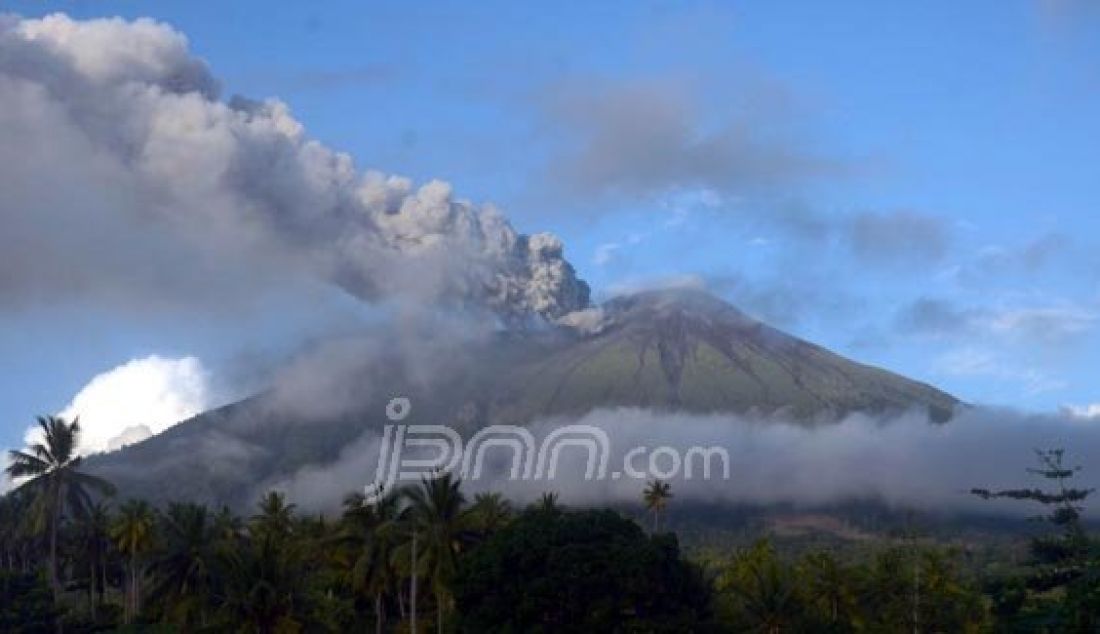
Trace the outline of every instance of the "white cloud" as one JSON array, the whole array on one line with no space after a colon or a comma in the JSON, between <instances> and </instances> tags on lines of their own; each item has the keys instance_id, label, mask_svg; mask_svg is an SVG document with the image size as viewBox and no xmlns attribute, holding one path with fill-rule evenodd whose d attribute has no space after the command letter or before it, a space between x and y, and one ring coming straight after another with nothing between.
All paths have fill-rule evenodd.
<instances>
[{"instance_id":1,"label":"white cloud","mask_svg":"<svg viewBox=\"0 0 1100 634\"><path fill-rule=\"evenodd\" d=\"M85 454L115 449L166 429L209 408L211 404L208 373L196 357L168 358L153 355L133 360L95 376L75 396L59 415L67 419L79 417L82 429L79 452ZM25 438L28 442L37 437L38 427L28 428Z\"/></svg>"},{"instance_id":2,"label":"white cloud","mask_svg":"<svg viewBox=\"0 0 1100 634\"><path fill-rule=\"evenodd\" d=\"M126 446L140 442L152 436L153 432L148 425L140 424L128 427L108 441L106 451L116 451Z\"/></svg>"},{"instance_id":3,"label":"white cloud","mask_svg":"<svg viewBox=\"0 0 1100 634\"><path fill-rule=\"evenodd\" d=\"M1052 342L1064 341L1092 330L1098 317L1095 312L1075 306L1047 306L1006 310L994 316L990 323L990 328L995 333L1041 341Z\"/></svg>"},{"instance_id":4,"label":"white cloud","mask_svg":"<svg viewBox=\"0 0 1100 634\"><path fill-rule=\"evenodd\" d=\"M1048 375L1034 368L1021 368L987 351L969 347L951 351L940 356L935 363L935 368L939 373L959 377L984 377L1017 384L1029 395L1045 393L1063 389L1068 386L1065 381Z\"/></svg>"},{"instance_id":5,"label":"white cloud","mask_svg":"<svg viewBox=\"0 0 1100 634\"><path fill-rule=\"evenodd\" d=\"M615 257L615 253L621 249L622 245L615 242L609 242L598 245L593 256L592 261L596 266L603 266L609 263Z\"/></svg>"},{"instance_id":6,"label":"white cloud","mask_svg":"<svg viewBox=\"0 0 1100 634\"><path fill-rule=\"evenodd\" d=\"M1071 418L1081 420L1100 420L1100 402L1081 406L1068 405L1062 408L1063 414Z\"/></svg>"},{"instance_id":7,"label":"white cloud","mask_svg":"<svg viewBox=\"0 0 1100 634\"><path fill-rule=\"evenodd\" d=\"M5 494L11 488L12 484L6 473L6 469L9 463L8 454L5 452L0 454L0 495Z\"/></svg>"}]
</instances>

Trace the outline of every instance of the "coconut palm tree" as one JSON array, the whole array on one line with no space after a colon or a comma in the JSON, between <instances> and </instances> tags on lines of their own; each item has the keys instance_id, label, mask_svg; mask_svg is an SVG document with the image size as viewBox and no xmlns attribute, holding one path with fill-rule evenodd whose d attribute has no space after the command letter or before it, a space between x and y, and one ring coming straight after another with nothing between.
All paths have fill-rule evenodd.
<instances>
[{"instance_id":1,"label":"coconut palm tree","mask_svg":"<svg viewBox=\"0 0 1100 634\"><path fill-rule=\"evenodd\" d=\"M236 631L261 633L311 631L302 621L301 606L307 602L303 565L297 555L297 549L282 543L271 533L262 533L260 537L250 541L239 548L219 551L221 582L222 589L219 613L237 627Z\"/></svg>"},{"instance_id":2,"label":"coconut palm tree","mask_svg":"<svg viewBox=\"0 0 1100 634\"><path fill-rule=\"evenodd\" d=\"M659 532L660 518L667 506L669 499L673 497L670 484L659 480L654 480L649 482L643 494L644 501L648 510L653 513L654 521L654 532Z\"/></svg>"},{"instance_id":3,"label":"coconut palm tree","mask_svg":"<svg viewBox=\"0 0 1100 634\"><path fill-rule=\"evenodd\" d=\"M106 586L106 561L110 543L109 533L111 520L109 510L104 502L95 502L81 518L77 528L79 540L85 549L88 567L90 613L94 622L96 618L98 605L102 602Z\"/></svg>"},{"instance_id":4,"label":"coconut palm tree","mask_svg":"<svg viewBox=\"0 0 1100 634\"><path fill-rule=\"evenodd\" d=\"M729 567L718 579L717 590L733 599L743 631L755 631L767 634L779 634L790 629L802 612L799 594L799 587L791 569L782 563L769 543L762 541L737 555Z\"/></svg>"},{"instance_id":5,"label":"coconut palm tree","mask_svg":"<svg viewBox=\"0 0 1100 634\"><path fill-rule=\"evenodd\" d=\"M217 535L207 507L195 504L173 503L160 518L157 534L160 540L150 567L156 582L152 595L166 605L166 612L175 622L186 625L196 622L205 626L213 600L220 558Z\"/></svg>"},{"instance_id":6,"label":"coconut palm tree","mask_svg":"<svg viewBox=\"0 0 1100 634\"><path fill-rule=\"evenodd\" d=\"M247 537L245 526L243 520L233 512L227 505L223 505L214 517L213 521L214 529L217 539L226 544L231 546L240 545Z\"/></svg>"},{"instance_id":7,"label":"coconut palm tree","mask_svg":"<svg viewBox=\"0 0 1100 634\"><path fill-rule=\"evenodd\" d=\"M295 504L288 504L284 493L273 490L264 495L259 502L258 506L259 512L251 518L250 532L255 539L269 539L275 542L282 542L291 535L294 524Z\"/></svg>"},{"instance_id":8,"label":"coconut palm tree","mask_svg":"<svg viewBox=\"0 0 1100 634\"><path fill-rule=\"evenodd\" d=\"M155 527L155 516L149 504L140 500L129 500L119 508L119 513L110 529L110 535L119 551L125 555L128 561L128 579L126 583L127 595L125 610L125 621L130 624L140 611L142 571L140 567L142 558L152 549Z\"/></svg>"},{"instance_id":9,"label":"coconut palm tree","mask_svg":"<svg viewBox=\"0 0 1100 634\"><path fill-rule=\"evenodd\" d=\"M499 493L479 493L474 497L474 502L469 511L473 526L482 537L488 536L504 527L512 519L512 509L510 503Z\"/></svg>"},{"instance_id":10,"label":"coconut palm tree","mask_svg":"<svg viewBox=\"0 0 1100 634\"><path fill-rule=\"evenodd\" d=\"M54 416L43 416L36 419L41 432L41 440L32 444L24 451L9 451L10 463L5 471L13 479L29 478L17 489L29 492L33 497L32 514L36 528L47 531L49 540L48 563L48 576L55 600L61 596L61 586L57 568L57 543L59 526L65 511L81 512L91 506L92 500L89 489L104 495L113 495L114 487L104 479L80 472L81 457L75 453L80 433L80 424L75 418L71 423Z\"/></svg>"},{"instance_id":11,"label":"coconut palm tree","mask_svg":"<svg viewBox=\"0 0 1100 634\"><path fill-rule=\"evenodd\" d=\"M799 568L800 575L807 599L817 606L831 627L847 619L854 613L859 602L851 583L851 571L843 566L830 554L825 551L804 556Z\"/></svg>"},{"instance_id":12,"label":"coconut palm tree","mask_svg":"<svg viewBox=\"0 0 1100 634\"><path fill-rule=\"evenodd\" d=\"M462 548L471 541L470 518L464 511L466 499L461 490L461 481L448 472L422 479L420 486L406 488L404 494L409 503L407 517L418 537L420 545L417 555L432 587L437 609L437 630L442 633L446 607L450 594L450 584L456 571L458 555ZM419 570L414 570L413 575L419 574Z\"/></svg>"},{"instance_id":13,"label":"coconut palm tree","mask_svg":"<svg viewBox=\"0 0 1100 634\"><path fill-rule=\"evenodd\" d=\"M401 535L399 505L400 497L393 492L377 497L374 502L367 502L364 496L355 494L346 498L341 530L335 536L337 542L353 549L349 564L352 586L358 591L365 593L373 598L375 610L375 631L380 634L383 630L385 618L385 595L393 589L397 579L397 572L394 565L395 554Z\"/></svg>"}]
</instances>

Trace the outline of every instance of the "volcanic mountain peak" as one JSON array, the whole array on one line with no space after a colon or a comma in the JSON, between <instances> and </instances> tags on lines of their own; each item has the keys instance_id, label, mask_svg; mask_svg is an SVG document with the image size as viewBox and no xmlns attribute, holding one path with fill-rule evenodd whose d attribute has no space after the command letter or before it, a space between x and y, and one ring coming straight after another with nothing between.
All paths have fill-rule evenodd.
<instances>
[{"instance_id":1,"label":"volcanic mountain peak","mask_svg":"<svg viewBox=\"0 0 1100 634\"><path fill-rule=\"evenodd\" d=\"M676 313L707 317L721 318L738 317L745 320L753 321L732 305L718 297L704 290L691 287L673 287L669 288L646 290L615 297L607 301L604 306L607 311L617 313L668 315Z\"/></svg>"},{"instance_id":2,"label":"volcanic mountain peak","mask_svg":"<svg viewBox=\"0 0 1100 634\"><path fill-rule=\"evenodd\" d=\"M803 424L824 423L853 412L886 413L918 409L940 422L949 418L959 401L932 387L877 368L857 363L756 321L725 302L700 290L648 291L613 299L592 313L602 313L603 327L583 333L572 329L503 337L472 345L448 348L448 354L434 356L427 373L421 361L400 354L400 345L372 347L378 354L364 357L358 367L330 371L322 382L310 371L310 387L285 386L182 423L163 434L111 454L93 457L88 465L133 493L160 500L163 483L173 483L175 497L238 502L259 482L267 482L311 464L330 462L374 424L381 424L387 400L398 394L411 398L418 421L446 424L466 434L488 424L525 424L548 418L571 419L601 408L631 407L673 412L750 415Z\"/></svg>"},{"instance_id":3,"label":"volcanic mountain peak","mask_svg":"<svg viewBox=\"0 0 1100 634\"><path fill-rule=\"evenodd\" d=\"M580 413L594 408L623 406L704 412L754 412L800 420L835 418L856 411L881 412L920 408L939 421L948 418L958 401L943 392L886 371L851 361L820 347L767 326L713 295L692 288L641 292L613 299L602 305L603 323L595 332L528 360L508 373L508 380L519 382L506 400L527 405L526 412L507 407L511 416Z\"/></svg>"}]
</instances>

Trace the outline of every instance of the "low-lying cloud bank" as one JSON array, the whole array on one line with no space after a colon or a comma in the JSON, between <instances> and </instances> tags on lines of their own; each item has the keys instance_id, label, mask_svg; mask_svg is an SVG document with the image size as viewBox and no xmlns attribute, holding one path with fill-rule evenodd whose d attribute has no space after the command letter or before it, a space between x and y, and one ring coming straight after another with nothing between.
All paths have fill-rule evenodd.
<instances>
[{"instance_id":1,"label":"low-lying cloud bank","mask_svg":"<svg viewBox=\"0 0 1100 634\"><path fill-rule=\"evenodd\" d=\"M876 498L888 503L931 510L1035 512L1016 504L992 504L976 500L966 492L975 487L1047 486L1024 472L1034 463L1034 448L1067 448L1069 463L1082 466L1081 485L1100 483L1100 427L1056 416L1027 415L1011 410L978 407L962 411L946 425L930 424L924 415L915 413L886 418L854 414L835 424L813 427L724 416L690 416L629 410L593 412L577 422L604 428L616 448L669 446L684 453L690 446L723 447L730 457L730 479L681 479L672 481L679 497L705 502L824 504L856 498ZM639 482L609 481L562 486L563 494L580 501L636 500L640 494ZM565 474L581 472L580 466L560 469Z\"/></svg>"},{"instance_id":2,"label":"low-lying cloud bank","mask_svg":"<svg viewBox=\"0 0 1100 634\"><path fill-rule=\"evenodd\" d=\"M934 512L1030 515L1038 510L1021 503L981 501L967 492L974 487L1050 486L1025 472L1034 464L1034 449L1066 448L1068 464L1083 467L1075 484L1084 487L1100 483L1100 425L1056 415L1030 415L1007 409L977 407L962 411L949 423L937 426L916 412L885 418L854 414L837 423L810 427L786 422L725 415L688 415L629 409L598 410L576 420L542 421L530 426L538 446L547 435L565 425L590 425L603 431L611 442L606 479L585 480L590 451L577 445L561 447L556 476L550 480L510 480L511 451L497 447L486 452L486 468L478 479L467 482L468 491L495 490L521 501L532 500L545 491L557 491L567 504L638 503L646 480L612 474L622 470L627 453L635 449L632 466L646 472L650 456L665 446L684 458L693 447L725 449L729 459L729 479L724 479L718 461L712 456L712 477L703 479L698 460L689 480L686 466L671 480L676 501L740 504L790 504L811 507L847 501L872 499L891 505ZM374 482L382 440L378 431L370 431L349 446L333 464L306 467L293 476L272 484L309 509L334 509L344 494ZM667 451L654 460L660 473L666 473L672 464Z\"/></svg>"}]
</instances>

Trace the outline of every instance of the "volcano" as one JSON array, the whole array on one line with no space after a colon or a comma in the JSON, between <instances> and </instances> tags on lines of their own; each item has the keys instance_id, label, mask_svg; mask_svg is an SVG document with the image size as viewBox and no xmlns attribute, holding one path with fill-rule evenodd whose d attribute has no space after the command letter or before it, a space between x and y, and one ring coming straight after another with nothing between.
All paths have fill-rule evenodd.
<instances>
[{"instance_id":1,"label":"volcano","mask_svg":"<svg viewBox=\"0 0 1100 634\"><path fill-rule=\"evenodd\" d=\"M574 324L499 333L490 339L451 348L430 360L431 372L424 372L424 358L415 362L398 346L382 346L348 370L332 369L319 388L300 395L275 389L189 419L154 437L112 453L90 456L87 468L115 482L123 494L159 501L181 499L238 506L249 503L260 485L286 477L305 466L329 464L366 432L388 422L382 413L392 396L407 396L414 405L412 423L449 425L466 435L487 424L527 424L543 418L569 419L600 408L632 407L674 412L735 414L821 426L855 412L880 414L917 410L936 423L947 422L961 401L931 386L848 359L755 320L728 303L703 291L679 289L643 292L614 299L577 317Z\"/></svg>"},{"instance_id":2,"label":"volcano","mask_svg":"<svg viewBox=\"0 0 1100 634\"><path fill-rule=\"evenodd\" d=\"M881 413L919 408L941 423L949 417L958 403L957 399L930 386L847 359L761 323L714 296L701 291L680 289L645 292L615 299L602 306L589 335L568 339L561 346L538 355L506 373L509 391L495 406L508 414L504 417L522 421L549 415L578 415L599 407L640 407L704 413L720 412L780 415L807 422L832 420L853 412Z\"/></svg>"}]
</instances>

